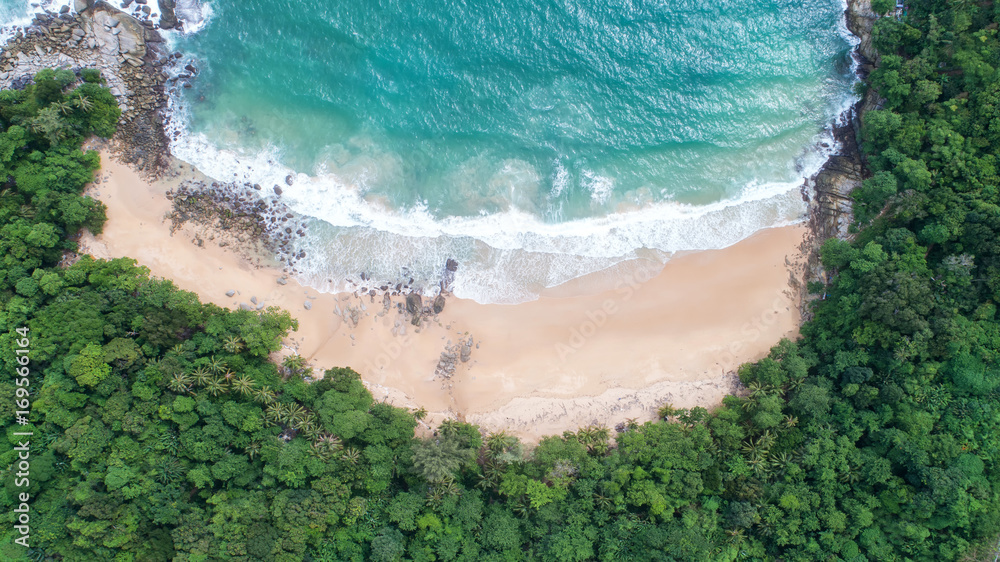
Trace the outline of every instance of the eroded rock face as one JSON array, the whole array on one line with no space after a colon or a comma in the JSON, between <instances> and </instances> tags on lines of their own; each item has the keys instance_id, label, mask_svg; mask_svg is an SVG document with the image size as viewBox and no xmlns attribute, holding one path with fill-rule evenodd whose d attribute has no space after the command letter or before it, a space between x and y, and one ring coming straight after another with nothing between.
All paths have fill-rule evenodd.
<instances>
[{"instance_id":1,"label":"eroded rock face","mask_svg":"<svg viewBox=\"0 0 1000 562\"><path fill-rule=\"evenodd\" d=\"M848 238L850 224L853 218L851 192L859 186L867 174L864 164L864 156L859 149L859 130L864 114L881 106L882 101L876 92L869 90L855 106L849 123L834 130L835 138L841 145L840 153L830 158L817 175L810 180L815 198L811 203L811 221L817 245L831 237ZM870 0L849 0L846 17L848 27L860 40L857 53L862 57L859 61L859 72L865 77L875 65L878 55L871 42L872 29L877 17L871 10Z\"/></svg>"},{"instance_id":2,"label":"eroded rock face","mask_svg":"<svg viewBox=\"0 0 1000 562\"><path fill-rule=\"evenodd\" d=\"M848 6L846 14L847 26L849 30L861 40L858 49L860 54L873 64L877 64L878 54L872 43L872 31L874 24L878 17L872 10L870 0L848 0Z\"/></svg>"},{"instance_id":3,"label":"eroded rock face","mask_svg":"<svg viewBox=\"0 0 1000 562\"><path fill-rule=\"evenodd\" d=\"M139 67L147 53L145 27L133 17L117 10L113 11L106 9L102 4L80 13L80 24L88 37L92 37L102 54L109 56L122 55L126 62Z\"/></svg>"},{"instance_id":4,"label":"eroded rock face","mask_svg":"<svg viewBox=\"0 0 1000 562\"><path fill-rule=\"evenodd\" d=\"M831 237L847 238L849 227L853 217L853 201L850 196L851 192L861 185L865 173L852 125L847 125L835 131L835 135L842 146L840 154L831 157L821 170L811 181L815 199L812 203L812 225L815 236L821 241Z\"/></svg>"}]
</instances>

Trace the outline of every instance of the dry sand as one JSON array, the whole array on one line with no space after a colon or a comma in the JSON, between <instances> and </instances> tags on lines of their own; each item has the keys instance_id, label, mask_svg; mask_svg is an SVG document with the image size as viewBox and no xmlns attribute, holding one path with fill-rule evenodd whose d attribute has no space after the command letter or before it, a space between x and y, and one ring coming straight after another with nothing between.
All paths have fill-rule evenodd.
<instances>
[{"instance_id":1,"label":"dry sand","mask_svg":"<svg viewBox=\"0 0 1000 562\"><path fill-rule=\"evenodd\" d=\"M171 235L169 222L163 220L171 207L164 194L177 180L148 183L131 169L110 160L104 152L100 179L87 192L107 204L109 220L101 237L84 236L83 250L98 258L132 257L156 276L171 279L179 288L197 293L202 301L232 308L255 300L290 311L300 325L284 344L307 358L318 369L347 365L360 372L374 396L408 408L426 407L433 421L455 416L490 430L507 429L529 441L594 423L612 426L627 419L652 420L659 405L669 402L678 407L714 406L737 388L734 372L741 363L761 358L783 337L795 337L800 322L799 299L789 282L801 272L800 246L807 231L802 225L767 229L729 248L691 253L674 258L661 270L652 271L642 263L627 264L615 273L615 283L595 292L593 279L583 279L552 290L536 301L515 305L486 305L450 297L443 312L416 331L395 308L384 314L381 300L344 294L323 294L290 280L280 286L281 270L256 267L228 247L221 248L210 232L197 232L204 244L194 244L196 231L189 226ZM474 342L470 361L460 364L451 379L434 378L435 367L446 346L471 338ZM348 305L361 310L357 327L344 319Z\"/></svg>"}]
</instances>

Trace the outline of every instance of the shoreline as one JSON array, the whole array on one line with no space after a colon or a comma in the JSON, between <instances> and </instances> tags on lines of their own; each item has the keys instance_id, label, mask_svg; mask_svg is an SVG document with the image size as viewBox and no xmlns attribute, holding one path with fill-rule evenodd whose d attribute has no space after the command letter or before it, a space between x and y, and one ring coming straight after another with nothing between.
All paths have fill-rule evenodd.
<instances>
[{"instance_id":1,"label":"shoreline","mask_svg":"<svg viewBox=\"0 0 1000 562\"><path fill-rule=\"evenodd\" d=\"M639 267L616 288L595 293L577 290L575 296L558 295L558 289L540 299L516 305L482 304L453 297L447 299L444 310L414 327L405 312L405 296L378 298L363 295L322 293L301 285L264 261L248 261L225 234L187 223L171 235L171 224L164 219L172 206L165 193L184 179L183 175L149 182L126 165L112 161L104 150L100 177L86 192L109 206L104 233L96 238L86 232L81 239L81 253L107 258L128 256L201 299L227 308L277 306L289 311L301 324L284 342L287 352L300 353L317 369L345 366L358 370L375 397L402 406L428 409L430 423L453 417L482 425L485 430L507 429L528 441L595 423L612 427L629 419L652 420L658 406L671 401L676 407L714 406L736 389L735 370L743 363L761 358L783 337L795 337L800 324L799 293L806 260L801 252L808 229L803 225L768 228L726 249L695 252L675 257L658 273Z\"/></svg>"},{"instance_id":2,"label":"shoreline","mask_svg":"<svg viewBox=\"0 0 1000 562\"><path fill-rule=\"evenodd\" d=\"M166 90L194 78L195 71L167 79L165 67L182 64L179 53L167 54L157 31L117 9L87 1L83 14L46 15L5 46L2 81L14 85L42 66L97 66L110 73L124 113L122 127L109 146L117 157L146 173L145 178L125 165L106 162L100 176L111 179L90 189L109 206L109 222L100 240L85 234L82 240L98 258L128 256L205 301L232 308L280 305L301 320L300 330L285 340L286 352L298 352L321 367L351 366L360 372L375 396L404 406L428 408L431 422L454 416L493 429L507 427L528 440L597 422L611 426L627 419L650 420L656 407L669 400L679 407L712 406L737 389L734 372L740 364L760 358L783 336L796 334L805 312L804 281L823 278L815 250L828 234L844 236L851 214L849 193L864 176L860 154L842 141L856 132L860 114L878 104L873 91L853 106L848 124L833 131L846 148L826 161L802 189L809 208L808 224L764 229L728 248L675 255L656 276L635 261L594 276L615 277L630 271L619 288L594 293L601 282L580 278L545 291L540 299L516 305L484 305L451 297L444 311L416 330L407 322L405 295L393 296L384 309L380 299L350 294L321 294L288 279L274 262L260 255L251 263L232 250L238 240L189 224L173 234L162 218L171 209L164 193L180 183L170 172L178 165L170 156ZM849 30L862 40L853 52L864 58L871 39L868 0L849 0L845 16ZM131 43L115 38L115 25L125 28Z\"/></svg>"}]
</instances>

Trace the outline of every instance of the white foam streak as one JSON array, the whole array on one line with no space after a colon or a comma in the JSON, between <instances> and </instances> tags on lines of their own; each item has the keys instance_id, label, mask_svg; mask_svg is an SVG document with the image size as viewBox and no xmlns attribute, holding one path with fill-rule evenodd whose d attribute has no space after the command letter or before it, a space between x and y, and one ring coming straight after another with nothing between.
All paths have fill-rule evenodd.
<instances>
[{"instance_id":1,"label":"white foam streak","mask_svg":"<svg viewBox=\"0 0 1000 562\"><path fill-rule=\"evenodd\" d=\"M303 175L281 164L283 153L273 145L254 153L216 147L205 135L188 133L189 116L177 96L171 98L172 153L217 180L261 184L263 197L276 197L274 187L280 188L282 201L297 213L317 219L295 249L306 250L306 258L296 264L299 280L322 291L353 289L346 280L363 271L381 282L395 276L414 277L416 287L434 288L446 259L456 258L461 264L454 281L454 294L481 302L512 303L535 299L543 289L638 258L662 265L675 251L715 249L732 245L761 229L802 221L806 208L799 191L804 179L814 175L838 148L830 131L824 131L796 163L797 179L785 182L747 184L738 196L702 206L666 201L591 218L551 223L512 204L504 211L480 216L436 218L420 203L408 209L390 208L377 199L367 197L367 185L353 184L323 167ZM582 180L596 205L607 202L613 190L615 180L586 171ZM556 199L570 183L569 171L557 161L548 199ZM505 173L529 183L538 179L535 172L514 161L505 166ZM838 125L855 100L854 95L837 100ZM841 33L853 46L859 42L840 21Z\"/></svg>"}]
</instances>

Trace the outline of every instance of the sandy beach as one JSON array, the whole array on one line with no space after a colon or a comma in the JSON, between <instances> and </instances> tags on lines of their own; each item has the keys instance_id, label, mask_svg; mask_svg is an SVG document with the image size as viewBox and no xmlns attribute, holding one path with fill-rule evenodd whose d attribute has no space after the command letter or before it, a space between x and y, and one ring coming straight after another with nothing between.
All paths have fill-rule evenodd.
<instances>
[{"instance_id":1,"label":"sandy beach","mask_svg":"<svg viewBox=\"0 0 1000 562\"><path fill-rule=\"evenodd\" d=\"M318 369L347 365L360 372L375 397L400 406L428 409L430 424L450 416L476 423L488 430L508 429L527 441L592 424L614 425L628 419L652 420L657 407L668 401L677 407L714 406L737 387L734 372L741 363L760 358L783 337L794 337L800 322L799 298L790 281L802 273L801 246L807 229L801 225L767 229L729 248L684 254L653 270L638 263L619 268L613 286L582 279L548 291L539 300L516 305L486 305L450 297L443 312L415 329L394 306L384 311L381 299L349 294L323 294L290 280L280 285L281 269L254 265L210 233L187 226L172 234L166 216L172 207L164 194L178 179L150 182L102 153L102 171L87 193L108 206L108 222L99 238L84 234L82 250L98 258L132 257L156 276L171 279L179 288L197 293L202 300L233 309L253 301L287 309L300 323L284 345L305 357ZM441 353L471 339L471 357L450 378L434 377ZM358 310L356 326L347 310Z\"/></svg>"}]
</instances>

